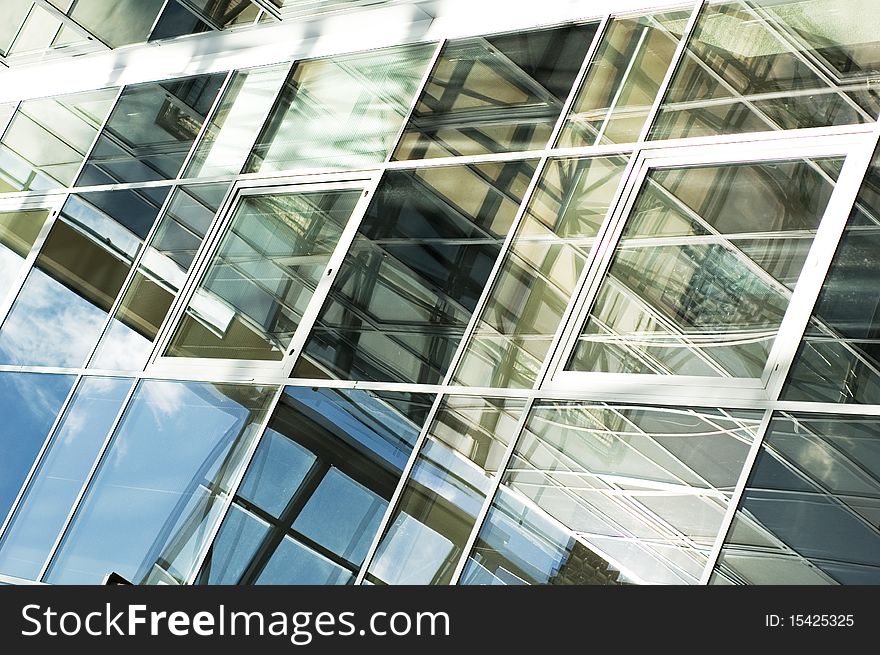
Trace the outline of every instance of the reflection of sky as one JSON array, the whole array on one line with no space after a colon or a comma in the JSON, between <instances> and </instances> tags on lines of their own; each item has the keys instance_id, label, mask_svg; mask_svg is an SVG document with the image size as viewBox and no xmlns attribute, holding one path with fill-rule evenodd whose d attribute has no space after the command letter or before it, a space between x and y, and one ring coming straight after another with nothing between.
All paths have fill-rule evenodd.
<instances>
[{"instance_id":1,"label":"reflection of sky","mask_svg":"<svg viewBox=\"0 0 880 655\"><path fill-rule=\"evenodd\" d=\"M73 399L32 481L0 546L0 572L34 580L46 558L91 467L131 384L130 380L119 378L84 378Z\"/></svg>"},{"instance_id":2,"label":"reflection of sky","mask_svg":"<svg viewBox=\"0 0 880 655\"><path fill-rule=\"evenodd\" d=\"M152 347L152 340L146 338L117 319L113 319L100 344L90 364L90 368L113 370L142 370L146 364Z\"/></svg>"},{"instance_id":3,"label":"reflection of sky","mask_svg":"<svg viewBox=\"0 0 880 655\"><path fill-rule=\"evenodd\" d=\"M12 284L20 270L23 259L10 249L0 243L0 301L11 288Z\"/></svg>"},{"instance_id":4,"label":"reflection of sky","mask_svg":"<svg viewBox=\"0 0 880 655\"><path fill-rule=\"evenodd\" d=\"M37 268L33 268L16 302L7 319L0 330L0 363L67 367L80 367L98 337L107 314Z\"/></svg>"},{"instance_id":5,"label":"reflection of sky","mask_svg":"<svg viewBox=\"0 0 880 655\"><path fill-rule=\"evenodd\" d=\"M0 522L4 518L32 464L74 380L74 376L65 376L23 373L0 372L0 463Z\"/></svg>"},{"instance_id":6,"label":"reflection of sky","mask_svg":"<svg viewBox=\"0 0 880 655\"><path fill-rule=\"evenodd\" d=\"M50 570L49 579L61 583L97 583L111 570L131 579L135 578L145 560L154 561L176 535L163 533L163 528L177 521L194 494L202 494L197 485L221 464L245 429L258 419L271 391L265 388L253 393L252 409L247 408L211 384L161 381L145 381L137 390ZM235 465L224 470L223 477L228 480L239 466ZM210 525L197 528L197 534L205 535Z\"/></svg>"}]
</instances>

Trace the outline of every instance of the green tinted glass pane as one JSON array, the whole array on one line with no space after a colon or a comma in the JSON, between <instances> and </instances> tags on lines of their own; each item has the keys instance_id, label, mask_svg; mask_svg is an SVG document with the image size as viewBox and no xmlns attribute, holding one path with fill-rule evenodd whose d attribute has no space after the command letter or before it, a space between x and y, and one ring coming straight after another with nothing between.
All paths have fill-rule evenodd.
<instances>
[{"instance_id":1,"label":"green tinted glass pane","mask_svg":"<svg viewBox=\"0 0 880 655\"><path fill-rule=\"evenodd\" d=\"M676 11L667 13L613 20L608 28L588 70L557 143L561 147L591 145L603 143L624 143L636 141L673 57L689 16L690 11Z\"/></svg>"},{"instance_id":2,"label":"green tinted glass pane","mask_svg":"<svg viewBox=\"0 0 880 655\"><path fill-rule=\"evenodd\" d=\"M480 319L462 357L454 378L457 383L476 386L532 387L592 249L595 236L612 202L627 161L620 157L599 157L586 159L556 159L547 164L515 235Z\"/></svg>"},{"instance_id":3,"label":"green tinted glass pane","mask_svg":"<svg viewBox=\"0 0 880 655\"><path fill-rule=\"evenodd\" d=\"M629 217L611 266L601 285L568 367L575 371L760 378L791 297L791 281L801 270L810 243L833 190L834 181L815 161L789 161L655 170L648 175Z\"/></svg>"},{"instance_id":4,"label":"green tinted glass pane","mask_svg":"<svg viewBox=\"0 0 880 655\"><path fill-rule=\"evenodd\" d=\"M167 356L262 360L278 360L282 359L342 232L361 194L361 189L308 192L243 197L236 209L231 224L192 299L167 351Z\"/></svg>"},{"instance_id":5,"label":"green tinted glass pane","mask_svg":"<svg viewBox=\"0 0 880 655\"><path fill-rule=\"evenodd\" d=\"M69 13L70 17L110 46L115 47L146 41L152 27L164 4L164 0L78 0Z\"/></svg>"},{"instance_id":6,"label":"green tinted glass pane","mask_svg":"<svg viewBox=\"0 0 880 655\"><path fill-rule=\"evenodd\" d=\"M377 163L384 160L393 146L434 48L428 43L297 63L284 87L266 126L258 138L245 172L263 172L309 168L345 168Z\"/></svg>"},{"instance_id":7,"label":"green tinted glass pane","mask_svg":"<svg viewBox=\"0 0 880 655\"><path fill-rule=\"evenodd\" d=\"M396 161L536 149L545 147L597 28L595 23L485 37L456 40L445 45L394 154Z\"/></svg>"},{"instance_id":8,"label":"green tinted glass pane","mask_svg":"<svg viewBox=\"0 0 880 655\"><path fill-rule=\"evenodd\" d=\"M880 99L871 82L880 70L877 33L873 26L880 22L880 5L870 0L852 0L843 11L838 0L786 0L757 3L738 1L704 7L651 132L651 138L660 139L873 122L880 111Z\"/></svg>"},{"instance_id":9,"label":"green tinted glass pane","mask_svg":"<svg viewBox=\"0 0 880 655\"><path fill-rule=\"evenodd\" d=\"M0 212L0 297L12 291L15 282L22 269L22 265L45 222L49 212L45 209L36 209L11 212Z\"/></svg>"}]
</instances>

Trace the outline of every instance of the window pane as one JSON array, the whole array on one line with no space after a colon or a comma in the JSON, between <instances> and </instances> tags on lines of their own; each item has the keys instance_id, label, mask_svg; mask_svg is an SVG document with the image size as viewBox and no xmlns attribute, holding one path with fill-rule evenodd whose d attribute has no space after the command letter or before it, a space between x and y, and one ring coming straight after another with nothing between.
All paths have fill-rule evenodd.
<instances>
[{"instance_id":1,"label":"window pane","mask_svg":"<svg viewBox=\"0 0 880 655\"><path fill-rule=\"evenodd\" d=\"M534 161L451 166L387 173L372 200L294 371L295 377L321 377L426 383L438 383L443 377L484 286L534 170Z\"/></svg>"},{"instance_id":2,"label":"window pane","mask_svg":"<svg viewBox=\"0 0 880 655\"><path fill-rule=\"evenodd\" d=\"M791 296L790 288L799 273L834 186L834 179L812 160L788 161L655 170L649 174L631 213L609 271L600 289L567 368L580 371L760 378ZM823 165L841 160L822 160ZM783 272L782 281L773 276Z\"/></svg>"},{"instance_id":3,"label":"window pane","mask_svg":"<svg viewBox=\"0 0 880 655\"><path fill-rule=\"evenodd\" d=\"M703 409L656 408L579 402L542 401L533 409L503 480L511 490L574 532L588 549L600 556L627 581L652 584L698 584L758 427L762 412ZM490 539L487 526L481 540Z\"/></svg>"},{"instance_id":4,"label":"window pane","mask_svg":"<svg viewBox=\"0 0 880 655\"><path fill-rule=\"evenodd\" d=\"M99 583L111 570L136 583L181 583L187 579L217 519L225 496L244 463L243 458L254 438L274 390L267 387L147 380L139 385L46 576L49 581L60 584Z\"/></svg>"},{"instance_id":5,"label":"window pane","mask_svg":"<svg viewBox=\"0 0 880 655\"><path fill-rule=\"evenodd\" d=\"M100 336L107 314L117 295L168 190L168 188L87 193L71 196L63 207L60 220L55 222L0 332L0 363L80 367Z\"/></svg>"},{"instance_id":6,"label":"window pane","mask_svg":"<svg viewBox=\"0 0 880 655\"><path fill-rule=\"evenodd\" d=\"M467 585L609 585L627 583L627 579L609 562L579 541L574 533L559 524L543 511L526 503L520 495L512 492L505 486L501 486L481 530L458 584Z\"/></svg>"},{"instance_id":7,"label":"window pane","mask_svg":"<svg viewBox=\"0 0 880 655\"><path fill-rule=\"evenodd\" d=\"M0 371L0 414L3 418L0 427L0 450L3 454L0 464L0 519L4 519L45 440L59 410L75 380L74 376L51 375Z\"/></svg>"},{"instance_id":8,"label":"window pane","mask_svg":"<svg viewBox=\"0 0 880 655\"><path fill-rule=\"evenodd\" d=\"M373 539L433 400L430 395L300 387L288 387L254 456L232 505L240 510L227 516L199 577L200 582L212 584L319 583L344 583L355 576ZM305 569L312 565L330 577L316 577ZM302 569L295 573L281 569L283 564Z\"/></svg>"},{"instance_id":9,"label":"window pane","mask_svg":"<svg viewBox=\"0 0 880 655\"><path fill-rule=\"evenodd\" d=\"M23 264L47 218L49 212L45 209L25 210L0 212L0 298L13 289Z\"/></svg>"},{"instance_id":10,"label":"window pane","mask_svg":"<svg viewBox=\"0 0 880 655\"><path fill-rule=\"evenodd\" d=\"M289 64L242 70L235 73L216 112L199 144L187 169L186 177L205 177L238 174L240 170L289 69Z\"/></svg>"},{"instance_id":11,"label":"window pane","mask_svg":"<svg viewBox=\"0 0 880 655\"><path fill-rule=\"evenodd\" d=\"M141 260L137 271L103 337L90 363L91 368L119 370L142 370L147 362L156 336L176 295L186 279L186 275L205 234L228 188L228 183L221 184L177 187Z\"/></svg>"},{"instance_id":12,"label":"window pane","mask_svg":"<svg viewBox=\"0 0 880 655\"><path fill-rule=\"evenodd\" d=\"M128 86L123 91L119 100L76 182L78 186L161 180L174 178L180 169L225 77L224 73L213 74Z\"/></svg>"},{"instance_id":13,"label":"window pane","mask_svg":"<svg viewBox=\"0 0 880 655\"><path fill-rule=\"evenodd\" d=\"M877 520L880 515L880 420L874 416L849 416L776 414L771 423L748 482L716 569L717 581L755 584L878 584L880 580L880 537L877 530Z\"/></svg>"},{"instance_id":14,"label":"window pane","mask_svg":"<svg viewBox=\"0 0 880 655\"><path fill-rule=\"evenodd\" d=\"M4 20L0 21L0 55L7 55L10 47L15 37L33 4L32 0L5 0L4 5Z\"/></svg>"},{"instance_id":15,"label":"window pane","mask_svg":"<svg viewBox=\"0 0 880 655\"><path fill-rule=\"evenodd\" d=\"M666 73L691 12L686 10L613 20L608 28L588 70L557 143L561 147L592 145L604 143L624 143L636 141Z\"/></svg>"},{"instance_id":16,"label":"window pane","mask_svg":"<svg viewBox=\"0 0 880 655\"><path fill-rule=\"evenodd\" d=\"M597 28L595 23L584 25L572 25L551 29L451 41L444 48L412 115L394 155L394 160L410 160L439 157L537 149L545 147Z\"/></svg>"},{"instance_id":17,"label":"window pane","mask_svg":"<svg viewBox=\"0 0 880 655\"><path fill-rule=\"evenodd\" d=\"M93 464L133 381L122 378L94 378L83 379L64 415L0 543L0 572L27 579L36 579L58 536L82 486Z\"/></svg>"},{"instance_id":18,"label":"window pane","mask_svg":"<svg viewBox=\"0 0 880 655\"><path fill-rule=\"evenodd\" d=\"M384 161L393 146L434 48L433 44L420 44L296 63L265 128L258 139L245 171L268 173L281 170L315 168L353 168Z\"/></svg>"},{"instance_id":19,"label":"window pane","mask_svg":"<svg viewBox=\"0 0 880 655\"><path fill-rule=\"evenodd\" d=\"M471 532L507 446L516 435L515 430L524 405L524 400L510 400L450 397L439 410L393 514L390 526L380 542L366 578L374 583L397 584L448 584Z\"/></svg>"},{"instance_id":20,"label":"window pane","mask_svg":"<svg viewBox=\"0 0 880 655\"><path fill-rule=\"evenodd\" d=\"M192 299L167 351L167 356L264 360L282 360L315 289L361 194L361 189L349 190L304 192L263 196L244 196L236 209L231 224L200 285Z\"/></svg>"},{"instance_id":21,"label":"window pane","mask_svg":"<svg viewBox=\"0 0 880 655\"><path fill-rule=\"evenodd\" d=\"M876 282L880 276L880 157L876 153L861 188L816 304L803 341L793 363L782 397L787 400L880 404L880 291Z\"/></svg>"},{"instance_id":22,"label":"window pane","mask_svg":"<svg viewBox=\"0 0 880 655\"><path fill-rule=\"evenodd\" d=\"M70 17L113 48L146 41L152 26L163 6L165 0L78 0L69 13Z\"/></svg>"},{"instance_id":23,"label":"window pane","mask_svg":"<svg viewBox=\"0 0 880 655\"><path fill-rule=\"evenodd\" d=\"M600 157L587 159L552 159L545 168L516 233L474 333L461 359L454 380L461 385L532 388L593 246L595 236L612 202L626 163L625 159L618 157Z\"/></svg>"},{"instance_id":24,"label":"window pane","mask_svg":"<svg viewBox=\"0 0 880 655\"><path fill-rule=\"evenodd\" d=\"M71 183L102 122L109 111L118 90L112 88L50 98L25 101L20 105L0 143L0 192L47 189L66 186Z\"/></svg>"},{"instance_id":25,"label":"window pane","mask_svg":"<svg viewBox=\"0 0 880 655\"><path fill-rule=\"evenodd\" d=\"M732 2L704 7L682 62L676 72L650 138L673 138L872 122L880 112L880 100L870 81L880 70L877 33L872 27L880 22L880 5L870 0L852 0L842 12L838 0L785 0L769 3Z\"/></svg>"}]
</instances>

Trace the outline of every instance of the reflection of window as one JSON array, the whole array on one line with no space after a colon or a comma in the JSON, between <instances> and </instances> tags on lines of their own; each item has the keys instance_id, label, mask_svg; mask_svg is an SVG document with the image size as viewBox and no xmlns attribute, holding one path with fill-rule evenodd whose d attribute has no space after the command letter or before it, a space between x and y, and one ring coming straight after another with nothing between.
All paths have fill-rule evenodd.
<instances>
[{"instance_id":1,"label":"reflection of window","mask_svg":"<svg viewBox=\"0 0 880 655\"><path fill-rule=\"evenodd\" d=\"M580 371L760 378L790 300L791 293L833 189L834 169L839 160L802 161L661 169L649 173L632 210L610 268L600 288L567 368Z\"/></svg>"},{"instance_id":2,"label":"reflection of window","mask_svg":"<svg viewBox=\"0 0 880 655\"><path fill-rule=\"evenodd\" d=\"M551 29L453 41L444 47L394 154L394 159L403 160L537 149L545 146L596 30L595 24L573 25Z\"/></svg>"},{"instance_id":3,"label":"reflection of window","mask_svg":"<svg viewBox=\"0 0 880 655\"><path fill-rule=\"evenodd\" d=\"M319 191L242 197L236 209L231 223L198 288L195 292L167 351L168 356L254 360L279 360L283 358L329 260L361 194L361 188L345 190Z\"/></svg>"},{"instance_id":4,"label":"reflection of window","mask_svg":"<svg viewBox=\"0 0 880 655\"><path fill-rule=\"evenodd\" d=\"M352 582L369 548L418 433L418 424L410 422L406 415L423 418L430 397L416 394L408 398L401 394L288 388L257 450L201 574L200 582L211 584L346 584Z\"/></svg>"},{"instance_id":5,"label":"reflection of window","mask_svg":"<svg viewBox=\"0 0 880 655\"><path fill-rule=\"evenodd\" d=\"M533 172L533 161L498 164L481 164L389 172L380 184L330 291L294 372L297 377L325 377L435 383L441 380L480 295Z\"/></svg>"}]
</instances>

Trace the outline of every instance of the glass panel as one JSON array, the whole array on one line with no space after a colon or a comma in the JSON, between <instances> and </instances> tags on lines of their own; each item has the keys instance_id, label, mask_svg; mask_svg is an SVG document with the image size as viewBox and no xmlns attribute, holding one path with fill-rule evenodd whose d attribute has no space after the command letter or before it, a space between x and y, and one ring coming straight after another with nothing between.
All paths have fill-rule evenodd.
<instances>
[{"instance_id":1,"label":"glass panel","mask_svg":"<svg viewBox=\"0 0 880 655\"><path fill-rule=\"evenodd\" d=\"M880 276L880 152L877 152L867 172L815 307L803 341L791 367L789 379L781 394L783 399L828 402L880 404L880 291L876 282Z\"/></svg>"},{"instance_id":2,"label":"glass panel","mask_svg":"<svg viewBox=\"0 0 880 655\"><path fill-rule=\"evenodd\" d=\"M0 452L4 453L0 463L0 523L4 519L30 470L67 395L75 380L74 376L51 375L0 371Z\"/></svg>"},{"instance_id":3,"label":"glass panel","mask_svg":"<svg viewBox=\"0 0 880 655\"><path fill-rule=\"evenodd\" d=\"M28 190L41 190L70 185L101 124L111 107L117 91L111 88L88 92L26 101L21 104L0 142L0 192Z\"/></svg>"},{"instance_id":4,"label":"glass panel","mask_svg":"<svg viewBox=\"0 0 880 655\"><path fill-rule=\"evenodd\" d=\"M667 375L760 378L792 294L789 284L798 276L834 186L834 178L813 160L786 161L652 170L644 183L568 366L569 370ZM833 159L819 162L830 171L840 160ZM773 276L784 272L783 281Z\"/></svg>"},{"instance_id":5,"label":"glass panel","mask_svg":"<svg viewBox=\"0 0 880 655\"><path fill-rule=\"evenodd\" d=\"M673 138L872 122L880 112L880 98L870 82L880 71L877 33L872 27L880 22L880 6L872 0L852 0L842 12L838 0L778 0L771 3L732 2L704 7L651 134L651 138Z\"/></svg>"},{"instance_id":6,"label":"glass panel","mask_svg":"<svg viewBox=\"0 0 880 655\"><path fill-rule=\"evenodd\" d=\"M184 35L211 31L211 27L198 17L194 11L190 11L175 0L170 0L162 11L149 36L149 41L156 41L164 39L173 38Z\"/></svg>"},{"instance_id":7,"label":"glass panel","mask_svg":"<svg viewBox=\"0 0 880 655\"><path fill-rule=\"evenodd\" d=\"M233 503L233 511L225 519L198 580L203 584L344 584L352 580L361 565L416 440L433 398L429 395L297 387L288 387L254 456Z\"/></svg>"},{"instance_id":8,"label":"glass panel","mask_svg":"<svg viewBox=\"0 0 880 655\"><path fill-rule=\"evenodd\" d=\"M125 88L85 165L77 181L78 186L161 180L175 178L200 129L225 77L225 73L212 74L129 86Z\"/></svg>"},{"instance_id":9,"label":"glass panel","mask_svg":"<svg viewBox=\"0 0 880 655\"><path fill-rule=\"evenodd\" d=\"M273 111L255 146L245 171L266 173L297 168L354 168L384 161L394 144L434 48L433 44L421 44L296 63Z\"/></svg>"},{"instance_id":10,"label":"glass panel","mask_svg":"<svg viewBox=\"0 0 880 655\"><path fill-rule=\"evenodd\" d=\"M516 429L525 401L458 397L448 397L440 408L392 516L388 530L380 542L366 577L372 583L397 584L448 584L471 532L508 445L516 435Z\"/></svg>"},{"instance_id":11,"label":"glass panel","mask_svg":"<svg viewBox=\"0 0 880 655\"><path fill-rule=\"evenodd\" d=\"M231 485L243 467L245 454L250 448L274 391L269 387L147 380L139 385L46 575L49 582L61 584L96 584L112 571L135 583L182 583L188 578L213 529Z\"/></svg>"},{"instance_id":12,"label":"glass panel","mask_svg":"<svg viewBox=\"0 0 880 655\"><path fill-rule=\"evenodd\" d=\"M527 503L520 495L512 492L505 486L501 486L490 510L462 574L459 585L611 585L629 582L613 564L584 545L573 532L563 527L544 511Z\"/></svg>"},{"instance_id":13,"label":"glass panel","mask_svg":"<svg viewBox=\"0 0 880 655\"><path fill-rule=\"evenodd\" d=\"M249 0L185 0L187 4L201 11L204 16L220 27L226 27L232 25L253 22L259 12L259 8Z\"/></svg>"},{"instance_id":14,"label":"glass panel","mask_svg":"<svg viewBox=\"0 0 880 655\"><path fill-rule=\"evenodd\" d=\"M411 171L389 171L376 191L294 371L296 377L328 377L355 380L365 379L433 384L441 381L482 291L534 171L534 161L437 167Z\"/></svg>"},{"instance_id":15,"label":"glass panel","mask_svg":"<svg viewBox=\"0 0 880 655\"><path fill-rule=\"evenodd\" d=\"M4 0L4 7L3 7L4 19L0 23L0 55L7 55L11 45L28 14L33 4L32 0Z\"/></svg>"},{"instance_id":16,"label":"glass panel","mask_svg":"<svg viewBox=\"0 0 880 655\"><path fill-rule=\"evenodd\" d=\"M243 70L235 72L219 106L197 148L186 172L186 177L205 177L238 174L258 133L289 70L289 64L275 66Z\"/></svg>"},{"instance_id":17,"label":"glass panel","mask_svg":"<svg viewBox=\"0 0 880 655\"><path fill-rule=\"evenodd\" d=\"M412 160L439 157L539 149L545 147L597 29L596 23L457 40L445 45L393 156L394 160Z\"/></svg>"},{"instance_id":18,"label":"glass panel","mask_svg":"<svg viewBox=\"0 0 880 655\"><path fill-rule=\"evenodd\" d=\"M556 145L562 147L635 142L638 137L681 38L691 10L679 11L612 20L595 54Z\"/></svg>"},{"instance_id":19,"label":"glass panel","mask_svg":"<svg viewBox=\"0 0 880 655\"><path fill-rule=\"evenodd\" d=\"M124 190L88 193L70 196L62 209L61 219L55 222L0 332L0 362L14 364L80 367L100 336L108 312L116 297L168 191L167 187L140 190Z\"/></svg>"},{"instance_id":20,"label":"glass panel","mask_svg":"<svg viewBox=\"0 0 880 655\"><path fill-rule=\"evenodd\" d=\"M878 584L880 580L880 481L880 419L875 416L850 416L775 414L750 476L716 570L717 582L760 584Z\"/></svg>"},{"instance_id":21,"label":"glass panel","mask_svg":"<svg viewBox=\"0 0 880 655\"><path fill-rule=\"evenodd\" d=\"M279 360L283 358L339 239L362 193L361 189L304 192L243 197L236 208L231 224L192 299L167 351L166 356L263 360Z\"/></svg>"},{"instance_id":22,"label":"glass panel","mask_svg":"<svg viewBox=\"0 0 880 655\"><path fill-rule=\"evenodd\" d=\"M202 240L227 191L228 183L177 187L139 264L138 269L124 295L90 363L91 368L118 370L143 370L151 352L153 343L171 305L183 283Z\"/></svg>"},{"instance_id":23,"label":"glass panel","mask_svg":"<svg viewBox=\"0 0 880 655\"><path fill-rule=\"evenodd\" d=\"M762 412L643 407L582 402L540 402L532 411L503 481L523 504L538 507L574 533L587 549L605 561L605 565L591 555L585 558L607 576L612 569L628 582L654 584L698 584L759 425ZM478 543L491 543L493 524L486 523Z\"/></svg>"},{"instance_id":24,"label":"glass panel","mask_svg":"<svg viewBox=\"0 0 880 655\"><path fill-rule=\"evenodd\" d=\"M595 236L612 202L626 163L625 159L618 157L600 157L587 159L556 159L547 164L515 235L473 335L465 350L454 378L455 383L476 386L532 388L593 246Z\"/></svg>"},{"instance_id":25,"label":"glass panel","mask_svg":"<svg viewBox=\"0 0 880 655\"><path fill-rule=\"evenodd\" d=\"M17 36L8 53L10 57L17 56L39 55L50 47L61 25L61 21L48 10L34 3Z\"/></svg>"},{"instance_id":26,"label":"glass panel","mask_svg":"<svg viewBox=\"0 0 880 655\"><path fill-rule=\"evenodd\" d=\"M152 27L164 4L164 0L78 0L69 13L70 17L110 46L114 48L130 44L146 41Z\"/></svg>"},{"instance_id":27,"label":"glass panel","mask_svg":"<svg viewBox=\"0 0 880 655\"><path fill-rule=\"evenodd\" d=\"M0 300L7 293L13 289L25 259L29 253L48 216L48 210L44 209L25 210L0 212Z\"/></svg>"},{"instance_id":28,"label":"glass panel","mask_svg":"<svg viewBox=\"0 0 880 655\"><path fill-rule=\"evenodd\" d=\"M121 407L132 381L121 378L96 378L83 378L62 418L49 446L41 460L0 543L0 572L27 579L36 579L58 536L82 486Z\"/></svg>"}]
</instances>

